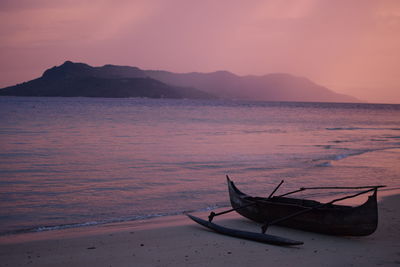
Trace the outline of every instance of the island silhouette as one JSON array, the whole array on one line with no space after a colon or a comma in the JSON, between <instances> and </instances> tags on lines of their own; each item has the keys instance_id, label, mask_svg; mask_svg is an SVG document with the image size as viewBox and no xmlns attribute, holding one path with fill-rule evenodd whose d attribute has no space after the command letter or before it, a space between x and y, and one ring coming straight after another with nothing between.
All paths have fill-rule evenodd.
<instances>
[{"instance_id":1,"label":"island silhouette","mask_svg":"<svg viewBox=\"0 0 400 267\"><path fill-rule=\"evenodd\" d=\"M224 99L252 100L263 101L290 101L313 102L360 102L355 98L347 95L339 94L325 87L319 85L306 78L294 76L286 73L276 73L259 76L252 75L244 76L239 76L227 71L219 71L207 73L192 72L188 73L176 73L160 70L143 70L137 67L110 65L106 65L99 67L94 67L84 63L76 63L67 61L60 65L46 70L41 77L30 81L0 89L0 95L19 96L74 97L104 97L125 98L130 97L207 99L219 98Z\"/></svg>"}]
</instances>

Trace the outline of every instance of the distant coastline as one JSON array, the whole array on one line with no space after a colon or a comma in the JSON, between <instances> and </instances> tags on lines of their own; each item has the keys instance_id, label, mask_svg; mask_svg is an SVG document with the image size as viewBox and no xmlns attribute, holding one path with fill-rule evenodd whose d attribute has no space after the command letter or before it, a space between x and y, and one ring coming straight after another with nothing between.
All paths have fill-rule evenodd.
<instances>
[{"instance_id":1,"label":"distant coastline","mask_svg":"<svg viewBox=\"0 0 400 267\"><path fill-rule=\"evenodd\" d=\"M76 97L99 97L122 98L134 97L187 99L226 99L268 101L323 102L361 102L357 99L350 96L336 93L305 78L283 73L277 73L260 76L238 76L227 71L220 71L209 73L176 73L158 70L143 70L136 67L125 66L107 65L100 67L93 67L84 63L76 63L67 61L60 65L46 70L41 77L19 84L0 89L0 95L19 96Z\"/></svg>"}]
</instances>

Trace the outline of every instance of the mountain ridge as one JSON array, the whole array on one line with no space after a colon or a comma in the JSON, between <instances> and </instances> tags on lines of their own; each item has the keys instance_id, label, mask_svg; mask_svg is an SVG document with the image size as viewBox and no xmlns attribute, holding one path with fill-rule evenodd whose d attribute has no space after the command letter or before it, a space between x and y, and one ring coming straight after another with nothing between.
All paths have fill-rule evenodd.
<instances>
[{"instance_id":1,"label":"mountain ridge","mask_svg":"<svg viewBox=\"0 0 400 267\"><path fill-rule=\"evenodd\" d=\"M184 86L190 85L200 90L214 94L222 98L226 98L250 100L273 101L325 102L360 102L359 100L351 96L337 93L325 87L319 85L304 77L299 77L286 73L271 73L260 76L254 75L239 76L227 71L220 71L208 73L193 72L189 73L174 73L166 71L152 70L144 70L151 77L169 84Z\"/></svg>"},{"instance_id":2,"label":"mountain ridge","mask_svg":"<svg viewBox=\"0 0 400 267\"><path fill-rule=\"evenodd\" d=\"M260 76L254 75L240 76L225 70L206 73L197 72L181 73L175 73L163 70L144 70L137 67L106 64L97 68L84 63L75 63L71 61L65 61L62 65L53 67L45 70L42 76L30 81L0 89L0 95L39 96L78 96L101 97L140 97L163 98L213 98L267 101L333 102L361 102L353 97L336 93L328 88L319 85L304 77L299 77L286 73L271 73Z\"/></svg>"},{"instance_id":3,"label":"mountain ridge","mask_svg":"<svg viewBox=\"0 0 400 267\"><path fill-rule=\"evenodd\" d=\"M204 99L215 98L214 96L196 89L169 85L142 74L140 69L132 67L107 65L100 67L93 67L84 63L74 63L67 60L64 64L47 69L40 78L12 86L0 89L0 95L29 96L43 96L52 97L56 96L67 97L112 97L116 98L135 97L162 98L185 98Z\"/></svg>"}]
</instances>

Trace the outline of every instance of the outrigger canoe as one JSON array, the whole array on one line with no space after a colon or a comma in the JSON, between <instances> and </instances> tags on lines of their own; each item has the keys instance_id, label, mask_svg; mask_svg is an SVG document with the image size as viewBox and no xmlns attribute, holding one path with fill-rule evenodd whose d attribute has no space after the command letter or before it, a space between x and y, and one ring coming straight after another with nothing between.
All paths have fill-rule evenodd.
<instances>
[{"instance_id":1,"label":"outrigger canoe","mask_svg":"<svg viewBox=\"0 0 400 267\"><path fill-rule=\"evenodd\" d=\"M221 234L277 245L299 245L304 243L302 242L271 235L265 233L267 229L270 225L278 225L308 231L334 235L361 236L370 235L377 229L378 221L377 194L378 188L386 187L382 185L374 186L348 187L303 187L297 190L278 196L272 196L284 181L282 181L268 197L253 197L246 194L239 190L227 175L228 188L232 209L217 213L211 212L207 221L189 214L188 217L199 224ZM363 189L363 191L324 203L312 200L285 197L288 195L311 189ZM261 233L250 232L233 229L218 225L212 222L214 217L228 213L234 211L249 219L262 224ZM356 207L333 204L336 202L364 194L372 192L366 202Z\"/></svg>"},{"instance_id":2,"label":"outrigger canoe","mask_svg":"<svg viewBox=\"0 0 400 267\"><path fill-rule=\"evenodd\" d=\"M278 196L270 197L253 197L241 192L227 176L228 187L231 205L236 212L249 219L263 224L263 233L269 225L278 225L308 231L332 235L363 236L370 235L377 229L378 221L377 192L378 188L385 186L341 187L320 187L304 188ZM368 189L359 193L333 200L327 203L321 203L317 201L285 197L287 195L307 189ZM332 204L338 201L364 194L369 192L373 192L364 203L356 207L341 205ZM217 214L213 213L210 219Z\"/></svg>"}]
</instances>

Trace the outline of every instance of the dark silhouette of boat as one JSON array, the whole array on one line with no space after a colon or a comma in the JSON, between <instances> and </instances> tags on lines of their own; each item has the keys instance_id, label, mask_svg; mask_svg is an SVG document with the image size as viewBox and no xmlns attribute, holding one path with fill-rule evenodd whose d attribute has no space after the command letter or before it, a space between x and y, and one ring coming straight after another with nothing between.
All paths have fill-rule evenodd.
<instances>
[{"instance_id":1,"label":"dark silhouette of boat","mask_svg":"<svg viewBox=\"0 0 400 267\"><path fill-rule=\"evenodd\" d=\"M333 235L364 236L372 234L377 229L378 221L377 192L379 188L383 186L343 187L320 187L304 188L279 196L271 197L253 197L241 192L227 176L228 187L231 204L234 210L244 217L263 224L263 231L264 233L269 225L278 225L308 231ZM285 197L287 195L308 189L368 189L361 192L324 203L312 200L301 199ZM332 204L338 201L355 197L369 192L373 192L364 203L356 207ZM217 214L210 214L210 221Z\"/></svg>"},{"instance_id":2,"label":"dark silhouette of boat","mask_svg":"<svg viewBox=\"0 0 400 267\"><path fill-rule=\"evenodd\" d=\"M211 212L207 221L189 214L188 217L199 224L221 234L277 245L301 245L303 242L272 235L266 234L267 228L271 225L278 225L308 231L333 235L358 236L364 236L372 234L377 228L378 222L377 191L384 185L374 186L346 187L303 187L297 190L278 196L272 196L284 181L282 181L268 197L252 197L242 192L237 188L232 180L227 175L227 180L230 199L232 209L217 213ZM250 232L229 228L212 223L214 217L228 213L234 211L249 219L262 224L262 229L261 233ZM354 194L335 199L326 203L323 203L313 200L285 197L288 195L307 190L312 190L315 189L330 189L334 190L339 189L362 189L362 191ZM343 205L337 205L333 203L365 194L372 192L365 203L355 207Z\"/></svg>"}]
</instances>

